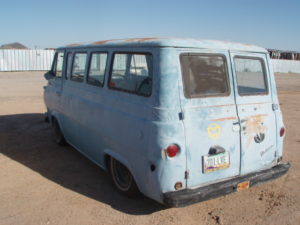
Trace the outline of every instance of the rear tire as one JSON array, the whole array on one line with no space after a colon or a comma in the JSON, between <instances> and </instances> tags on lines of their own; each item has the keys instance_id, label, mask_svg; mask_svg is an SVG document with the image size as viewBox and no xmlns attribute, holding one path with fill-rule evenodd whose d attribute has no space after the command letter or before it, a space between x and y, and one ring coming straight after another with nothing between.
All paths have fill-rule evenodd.
<instances>
[{"instance_id":1,"label":"rear tire","mask_svg":"<svg viewBox=\"0 0 300 225\"><path fill-rule=\"evenodd\" d=\"M55 143L59 144L57 145L62 145L62 146L66 145L66 142L64 136L56 119L54 118L53 117L52 124L52 128L54 135L54 139Z\"/></svg>"},{"instance_id":2,"label":"rear tire","mask_svg":"<svg viewBox=\"0 0 300 225\"><path fill-rule=\"evenodd\" d=\"M139 193L138 188L131 173L126 166L125 166L121 163L115 159L111 157L110 160L110 173L113 181L116 187L121 193L131 197L136 195Z\"/></svg>"}]
</instances>

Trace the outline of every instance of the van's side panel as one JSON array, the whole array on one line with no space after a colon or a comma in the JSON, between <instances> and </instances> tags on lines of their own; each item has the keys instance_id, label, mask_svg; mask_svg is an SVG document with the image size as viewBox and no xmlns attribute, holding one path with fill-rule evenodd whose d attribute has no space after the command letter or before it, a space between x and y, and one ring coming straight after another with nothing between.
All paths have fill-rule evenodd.
<instances>
[{"instance_id":1,"label":"van's side panel","mask_svg":"<svg viewBox=\"0 0 300 225\"><path fill-rule=\"evenodd\" d=\"M105 168L104 155L106 153L116 157L129 168L134 177L141 192L159 201L161 197L160 194L163 190L167 191L174 190L174 184L173 179L171 184L165 185L163 183L170 183L166 170L161 168L160 162L162 158L161 150L166 147L166 143L170 144L179 139L174 137L170 143L163 137L168 133L172 135L168 130L174 130L172 124L174 115L176 121L180 124L178 117L179 110L174 110L174 114L167 110L171 102L175 108L180 104L174 104L174 101L168 101L169 97L166 92L163 98L160 92L165 92L165 86L160 86L161 78L158 74L161 73L158 66L159 62L158 49L152 49L140 48L136 50L130 49L109 49L109 55L108 59L110 68L111 60L113 52L147 52L152 54L153 58L153 93L150 97L146 97L111 89L107 87L107 82L110 70L106 70L104 87L96 87L86 83L73 81L69 79L64 81L63 104L64 108L63 117L63 129L67 139L71 144L94 162ZM173 87L176 86L176 90L170 89L176 96L178 90L177 85L177 78L171 77L163 70L164 75L163 80L163 85L167 84ZM185 163L183 163L181 174L182 178L181 181L184 182L184 173ZM181 127L173 132L183 135ZM88 51L108 51L100 48ZM153 171L150 170L153 164L157 168ZM167 162L167 164L172 167L173 163ZM172 175L175 179L178 175ZM82 52L85 50L74 50ZM160 113L163 111L167 114ZM175 76L179 75L175 72ZM162 119L166 116L166 120ZM160 124L164 124L162 128ZM161 165L165 166L165 162Z\"/></svg>"}]
</instances>

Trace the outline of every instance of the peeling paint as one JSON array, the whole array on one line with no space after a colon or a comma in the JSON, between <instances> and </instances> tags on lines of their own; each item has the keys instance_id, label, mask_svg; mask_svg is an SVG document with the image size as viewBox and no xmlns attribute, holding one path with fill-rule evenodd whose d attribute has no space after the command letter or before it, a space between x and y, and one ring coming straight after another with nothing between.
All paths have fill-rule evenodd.
<instances>
[{"instance_id":1,"label":"peeling paint","mask_svg":"<svg viewBox=\"0 0 300 225\"><path fill-rule=\"evenodd\" d=\"M232 120L236 120L239 118L235 117L227 117L225 118L220 118L212 120L210 121L221 121Z\"/></svg>"},{"instance_id":2,"label":"peeling paint","mask_svg":"<svg viewBox=\"0 0 300 225\"><path fill-rule=\"evenodd\" d=\"M150 37L148 38L133 38L125 39L124 42L142 42L154 40L161 40L165 38Z\"/></svg>"},{"instance_id":3,"label":"peeling paint","mask_svg":"<svg viewBox=\"0 0 300 225\"><path fill-rule=\"evenodd\" d=\"M247 136L247 148L254 141L254 137L258 134L262 133L263 134L267 131L267 127L264 124L264 117L266 117L269 115L265 114L256 114L258 115L251 116L247 118L246 123L246 131L245 129Z\"/></svg>"},{"instance_id":4,"label":"peeling paint","mask_svg":"<svg viewBox=\"0 0 300 225\"><path fill-rule=\"evenodd\" d=\"M94 45L101 45L112 42L117 41L123 40L121 39L109 39L111 40L106 40L98 41L91 43Z\"/></svg>"}]
</instances>

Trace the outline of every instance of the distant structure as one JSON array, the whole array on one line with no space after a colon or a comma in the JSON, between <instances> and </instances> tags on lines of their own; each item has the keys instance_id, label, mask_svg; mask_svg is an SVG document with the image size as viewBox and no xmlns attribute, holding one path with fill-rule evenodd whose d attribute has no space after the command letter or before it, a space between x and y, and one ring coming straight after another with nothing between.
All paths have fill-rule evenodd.
<instances>
[{"instance_id":1,"label":"distant structure","mask_svg":"<svg viewBox=\"0 0 300 225\"><path fill-rule=\"evenodd\" d=\"M291 60L295 60L300 61L300 52L290 51L285 51L273 49L268 49L269 54L271 59L278 59Z\"/></svg>"},{"instance_id":2,"label":"distant structure","mask_svg":"<svg viewBox=\"0 0 300 225\"><path fill-rule=\"evenodd\" d=\"M15 42L13 43L5 44L0 46L0 49L28 49L27 47L17 42Z\"/></svg>"}]
</instances>

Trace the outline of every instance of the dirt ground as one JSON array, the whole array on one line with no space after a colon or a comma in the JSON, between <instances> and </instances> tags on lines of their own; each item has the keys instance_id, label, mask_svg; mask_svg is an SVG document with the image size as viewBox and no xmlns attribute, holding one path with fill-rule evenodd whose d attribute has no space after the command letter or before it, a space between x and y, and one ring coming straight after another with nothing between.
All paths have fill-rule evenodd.
<instances>
[{"instance_id":1,"label":"dirt ground","mask_svg":"<svg viewBox=\"0 0 300 225\"><path fill-rule=\"evenodd\" d=\"M32 224L36 225L43 224L114 224L144 224L158 225L179 224L207 224L238 225L245 224L300 225L300 95L300 74L276 74L281 106L287 131L285 142L284 160L291 162L292 166L288 174L277 180L240 192L183 208L166 208L145 197L139 197L135 199L129 199L119 194L114 188L108 175L99 168L70 147L60 147L53 143L48 123L44 123L43 114L45 110L42 97L43 87L46 83L41 72L11 73L0 73L0 224Z\"/></svg>"}]
</instances>

